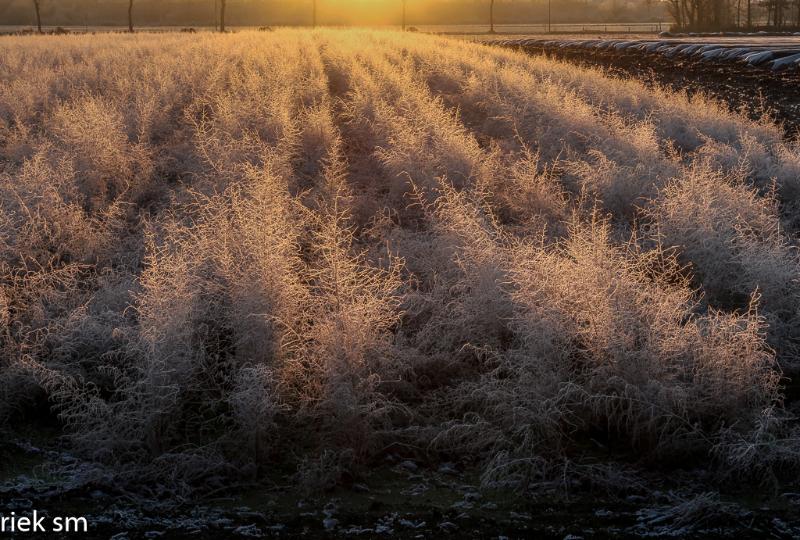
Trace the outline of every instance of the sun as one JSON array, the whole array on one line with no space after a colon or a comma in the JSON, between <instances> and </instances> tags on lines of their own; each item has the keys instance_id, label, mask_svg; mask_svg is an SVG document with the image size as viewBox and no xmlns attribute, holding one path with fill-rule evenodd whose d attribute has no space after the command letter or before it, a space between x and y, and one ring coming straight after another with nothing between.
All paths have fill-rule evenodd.
<instances>
[{"instance_id":1,"label":"sun","mask_svg":"<svg viewBox=\"0 0 800 540\"><path fill-rule=\"evenodd\" d=\"M352 25L361 26L384 25L401 25L403 21L403 12L405 11L407 20L413 20L414 14L422 14L428 6L427 0L315 0L317 5L318 20L321 24L332 25Z\"/></svg>"}]
</instances>

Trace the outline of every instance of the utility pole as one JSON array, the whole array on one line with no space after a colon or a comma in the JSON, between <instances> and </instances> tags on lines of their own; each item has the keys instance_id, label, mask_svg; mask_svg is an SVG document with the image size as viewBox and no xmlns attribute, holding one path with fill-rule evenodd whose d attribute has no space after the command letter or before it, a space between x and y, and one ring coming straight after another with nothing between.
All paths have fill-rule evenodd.
<instances>
[{"instance_id":1,"label":"utility pole","mask_svg":"<svg viewBox=\"0 0 800 540\"><path fill-rule=\"evenodd\" d=\"M551 1L553 0L548 0L548 23L547 25L548 29L548 33L551 33Z\"/></svg>"},{"instance_id":2,"label":"utility pole","mask_svg":"<svg viewBox=\"0 0 800 540\"><path fill-rule=\"evenodd\" d=\"M134 32L133 20L132 16L133 6L134 0L129 0L128 11L128 20L129 32L132 33Z\"/></svg>"},{"instance_id":3,"label":"utility pole","mask_svg":"<svg viewBox=\"0 0 800 540\"><path fill-rule=\"evenodd\" d=\"M221 0L220 21L220 32L224 33L226 30L225 24L225 20L226 4L227 0Z\"/></svg>"},{"instance_id":4,"label":"utility pole","mask_svg":"<svg viewBox=\"0 0 800 540\"><path fill-rule=\"evenodd\" d=\"M40 34L42 34L42 27L40 9L40 0L33 0L36 15L38 32Z\"/></svg>"},{"instance_id":5,"label":"utility pole","mask_svg":"<svg viewBox=\"0 0 800 540\"><path fill-rule=\"evenodd\" d=\"M493 34L495 33L494 26L494 4L495 0L490 0L490 33Z\"/></svg>"}]
</instances>

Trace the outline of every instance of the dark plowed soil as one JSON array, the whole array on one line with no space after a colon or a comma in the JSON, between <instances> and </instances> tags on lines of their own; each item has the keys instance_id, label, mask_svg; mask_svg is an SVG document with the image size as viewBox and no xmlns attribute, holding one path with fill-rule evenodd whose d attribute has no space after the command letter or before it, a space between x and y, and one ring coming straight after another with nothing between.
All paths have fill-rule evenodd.
<instances>
[{"instance_id":1,"label":"dark plowed soil","mask_svg":"<svg viewBox=\"0 0 800 540\"><path fill-rule=\"evenodd\" d=\"M640 51L590 50L574 47L561 48L549 46L536 45L517 47L532 54L544 54L583 65L607 68L614 75L637 78L651 84L657 84L690 93L705 92L728 104L731 109L743 111L753 119L759 118L766 112L785 127L787 137L800 139L800 70L773 71L732 62L701 61L695 58L672 58Z\"/></svg>"}]
</instances>

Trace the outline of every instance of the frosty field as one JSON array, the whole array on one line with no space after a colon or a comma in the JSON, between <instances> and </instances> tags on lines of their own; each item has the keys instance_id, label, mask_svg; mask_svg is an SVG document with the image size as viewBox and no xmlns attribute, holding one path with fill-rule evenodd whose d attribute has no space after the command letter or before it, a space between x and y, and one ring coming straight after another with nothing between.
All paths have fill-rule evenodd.
<instances>
[{"instance_id":1,"label":"frosty field","mask_svg":"<svg viewBox=\"0 0 800 540\"><path fill-rule=\"evenodd\" d=\"M168 511L271 485L313 499L332 492L374 489L384 465L414 484L445 474L471 481L477 490L534 500L601 496L623 500L637 489L669 480L675 491L645 499L625 534L721 531L719 523L748 523L739 494L764 493L764 501L796 490L800 440L796 421L800 333L800 147L770 120L753 121L702 95L687 96L542 57L461 40L398 32L287 29L270 32L2 37L0 41L0 445L1 503L51 494L115 494ZM346 520L319 512L318 532L345 535ZM430 534L459 531L458 513L441 523L426 521ZM781 515L797 516L797 503L783 501ZM764 534L779 527L765 517Z\"/></svg>"}]
</instances>

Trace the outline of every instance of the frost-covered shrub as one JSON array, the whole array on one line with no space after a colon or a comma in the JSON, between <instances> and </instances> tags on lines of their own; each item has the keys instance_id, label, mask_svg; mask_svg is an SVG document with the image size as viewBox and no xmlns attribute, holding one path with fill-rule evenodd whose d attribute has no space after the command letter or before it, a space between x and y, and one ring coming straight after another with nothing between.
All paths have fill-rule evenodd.
<instances>
[{"instance_id":1,"label":"frost-covered shrub","mask_svg":"<svg viewBox=\"0 0 800 540\"><path fill-rule=\"evenodd\" d=\"M217 490L223 477L272 475L279 460L299 466L297 480L310 490L332 487L390 448L416 453L419 459L447 457L483 463L487 484L551 476L557 464L610 483L614 474L573 460L577 450L599 438L657 460L694 455L700 462L759 472L759 460L790 468L798 455L777 383L776 357L789 368L798 343L797 149L767 122L753 123L701 96L692 98L543 58L436 36L366 31L279 31L268 33L4 38L0 46L0 403L0 416L10 427L49 406L58 414L77 456L112 466L120 482L140 487L160 480L186 498L199 486Z\"/></svg>"},{"instance_id":2,"label":"frost-covered shrub","mask_svg":"<svg viewBox=\"0 0 800 540\"><path fill-rule=\"evenodd\" d=\"M701 285L709 303L717 308L744 309L749 304L751 295L756 294L760 297L759 310L767 319L771 342L782 356L791 356L798 338L798 301L800 297L800 261L796 250L783 234L776 203L773 199L760 196L739 177L730 177L704 167L689 169L683 178L667 186L647 211L652 221L653 233L662 245L678 248L682 262L690 265L697 284Z\"/></svg>"}]
</instances>

